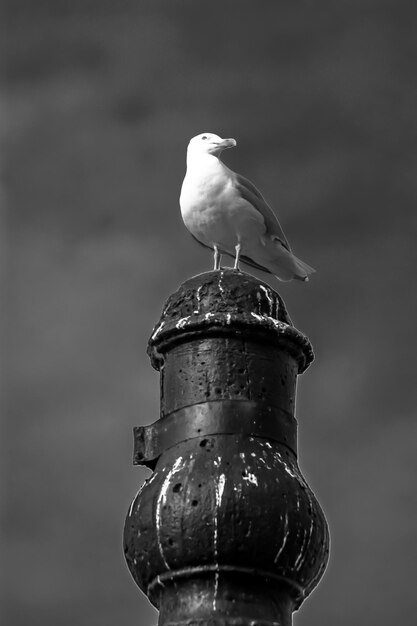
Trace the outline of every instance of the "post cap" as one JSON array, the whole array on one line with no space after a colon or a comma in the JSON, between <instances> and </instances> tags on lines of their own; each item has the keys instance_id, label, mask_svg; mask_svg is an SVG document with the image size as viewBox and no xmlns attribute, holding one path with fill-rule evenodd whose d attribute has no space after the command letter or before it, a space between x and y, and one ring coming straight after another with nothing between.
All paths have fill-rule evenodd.
<instances>
[{"instance_id":1,"label":"post cap","mask_svg":"<svg viewBox=\"0 0 417 626\"><path fill-rule=\"evenodd\" d=\"M271 286L251 275L233 269L225 269L200 274L185 281L174 294L170 296L166 303L159 321L154 328L149 341L148 351L153 367L159 370L164 360L164 354L172 345L191 340L189 335L206 336L223 334L228 335L244 334L253 340L277 344L291 352L298 362L298 374L303 373L314 359L313 350L309 339L294 327L289 316L282 298Z\"/></svg>"}]
</instances>

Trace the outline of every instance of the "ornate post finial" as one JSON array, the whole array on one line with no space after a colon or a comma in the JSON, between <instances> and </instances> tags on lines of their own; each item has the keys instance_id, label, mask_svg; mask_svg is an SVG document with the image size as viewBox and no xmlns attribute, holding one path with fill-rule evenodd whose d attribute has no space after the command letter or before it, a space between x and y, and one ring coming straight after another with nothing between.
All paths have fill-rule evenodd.
<instances>
[{"instance_id":1,"label":"ornate post finial","mask_svg":"<svg viewBox=\"0 0 417 626\"><path fill-rule=\"evenodd\" d=\"M124 541L127 564L137 584L159 610L159 626L291 626L293 613L318 583L326 567L329 545L328 527L323 512L297 465L297 423L294 415L297 375L305 371L313 359L312 348L307 338L294 328L280 296L268 285L249 275L229 269L199 275L187 281L168 300L150 339L148 351L153 365L161 373L161 416L154 424L135 428L134 463L146 465L154 471L133 500L126 519Z\"/></svg>"}]
</instances>

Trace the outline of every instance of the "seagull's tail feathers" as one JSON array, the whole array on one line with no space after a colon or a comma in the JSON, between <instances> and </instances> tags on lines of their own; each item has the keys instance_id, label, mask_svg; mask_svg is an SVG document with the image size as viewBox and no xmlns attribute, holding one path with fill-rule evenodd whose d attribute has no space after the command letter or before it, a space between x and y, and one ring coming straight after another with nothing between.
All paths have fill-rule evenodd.
<instances>
[{"instance_id":1,"label":"seagull's tail feathers","mask_svg":"<svg viewBox=\"0 0 417 626\"><path fill-rule=\"evenodd\" d=\"M309 280L308 276L316 271L316 270L303 261L293 255L293 260L295 264L297 272L294 274L294 278L306 282Z\"/></svg>"},{"instance_id":2,"label":"seagull's tail feathers","mask_svg":"<svg viewBox=\"0 0 417 626\"><path fill-rule=\"evenodd\" d=\"M309 275L316 271L313 268L303 261L294 256L291 252L286 255L282 255L277 261L268 264L268 268L280 281L288 281L295 279L305 282L309 280Z\"/></svg>"},{"instance_id":3,"label":"seagull's tail feathers","mask_svg":"<svg viewBox=\"0 0 417 626\"><path fill-rule=\"evenodd\" d=\"M263 266L265 270L273 274L281 281L285 282L294 279L300 280L306 282L308 281L308 276L316 270L298 258L289 250L285 247L277 240L269 241L266 246L259 246L256 250L250 251L249 256L251 260L255 257L257 266Z\"/></svg>"}]
</instances>

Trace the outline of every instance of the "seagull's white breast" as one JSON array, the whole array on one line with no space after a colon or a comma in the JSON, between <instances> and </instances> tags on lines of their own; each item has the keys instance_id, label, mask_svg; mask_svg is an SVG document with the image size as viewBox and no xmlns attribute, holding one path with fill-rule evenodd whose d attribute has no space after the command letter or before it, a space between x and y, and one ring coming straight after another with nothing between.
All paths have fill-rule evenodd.
<instances>
[{"instance_id":1,"label":"seagull's white breast","mask_svg":"<svg viewBox=\"0 0 417 626\"><path fill-rule=\"evenodd\" d=\"M232 172L217 158L209 155L205 155L189 163L183 184L180 199L180 204L183 220L187 228L198 240L209 246L217 245L222 250L233 252L237 244L241 242L245 248L251 241L258 241L265 229L264 221L260 213L240 195L235 186Z\"/></svg>"},{"instance_id":2,"label":"seagull's white breast","mask_svg":"<svg viewBox=\"0 0 417 626\"><path fill-rule=\"evenodd\" d=\"M233 182L224 167L218 159L202 159L188 167L182 187L180 198L180 204L183 221L192 234L205 243L209 245L232 238L232 234L228 234L230 230L230 211L233 205Z\"/></svg>"}]
</instances>

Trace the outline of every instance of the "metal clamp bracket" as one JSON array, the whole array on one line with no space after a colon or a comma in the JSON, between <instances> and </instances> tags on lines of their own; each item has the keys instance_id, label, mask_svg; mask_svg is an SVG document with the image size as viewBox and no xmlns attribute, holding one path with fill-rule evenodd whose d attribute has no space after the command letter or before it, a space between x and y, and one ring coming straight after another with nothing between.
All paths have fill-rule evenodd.
<instances>
[{"instance_id":1,"label":"metal clamp bracket","mask_svg":"<svg viewBox=\"0 0 417 626\"><path fill-rule=\"evenodd\" d=\"M153 468L156 461L163 451L189 439L222 434L245 435L269 439L287 446L297 456L297 422L294 416L282 409L253 401L241 400L223 400L196 404L182 408L164 417L149 425L134 427L134 453L133 464L138 465L147 465Z\"/></svg>"}]
</instances>

